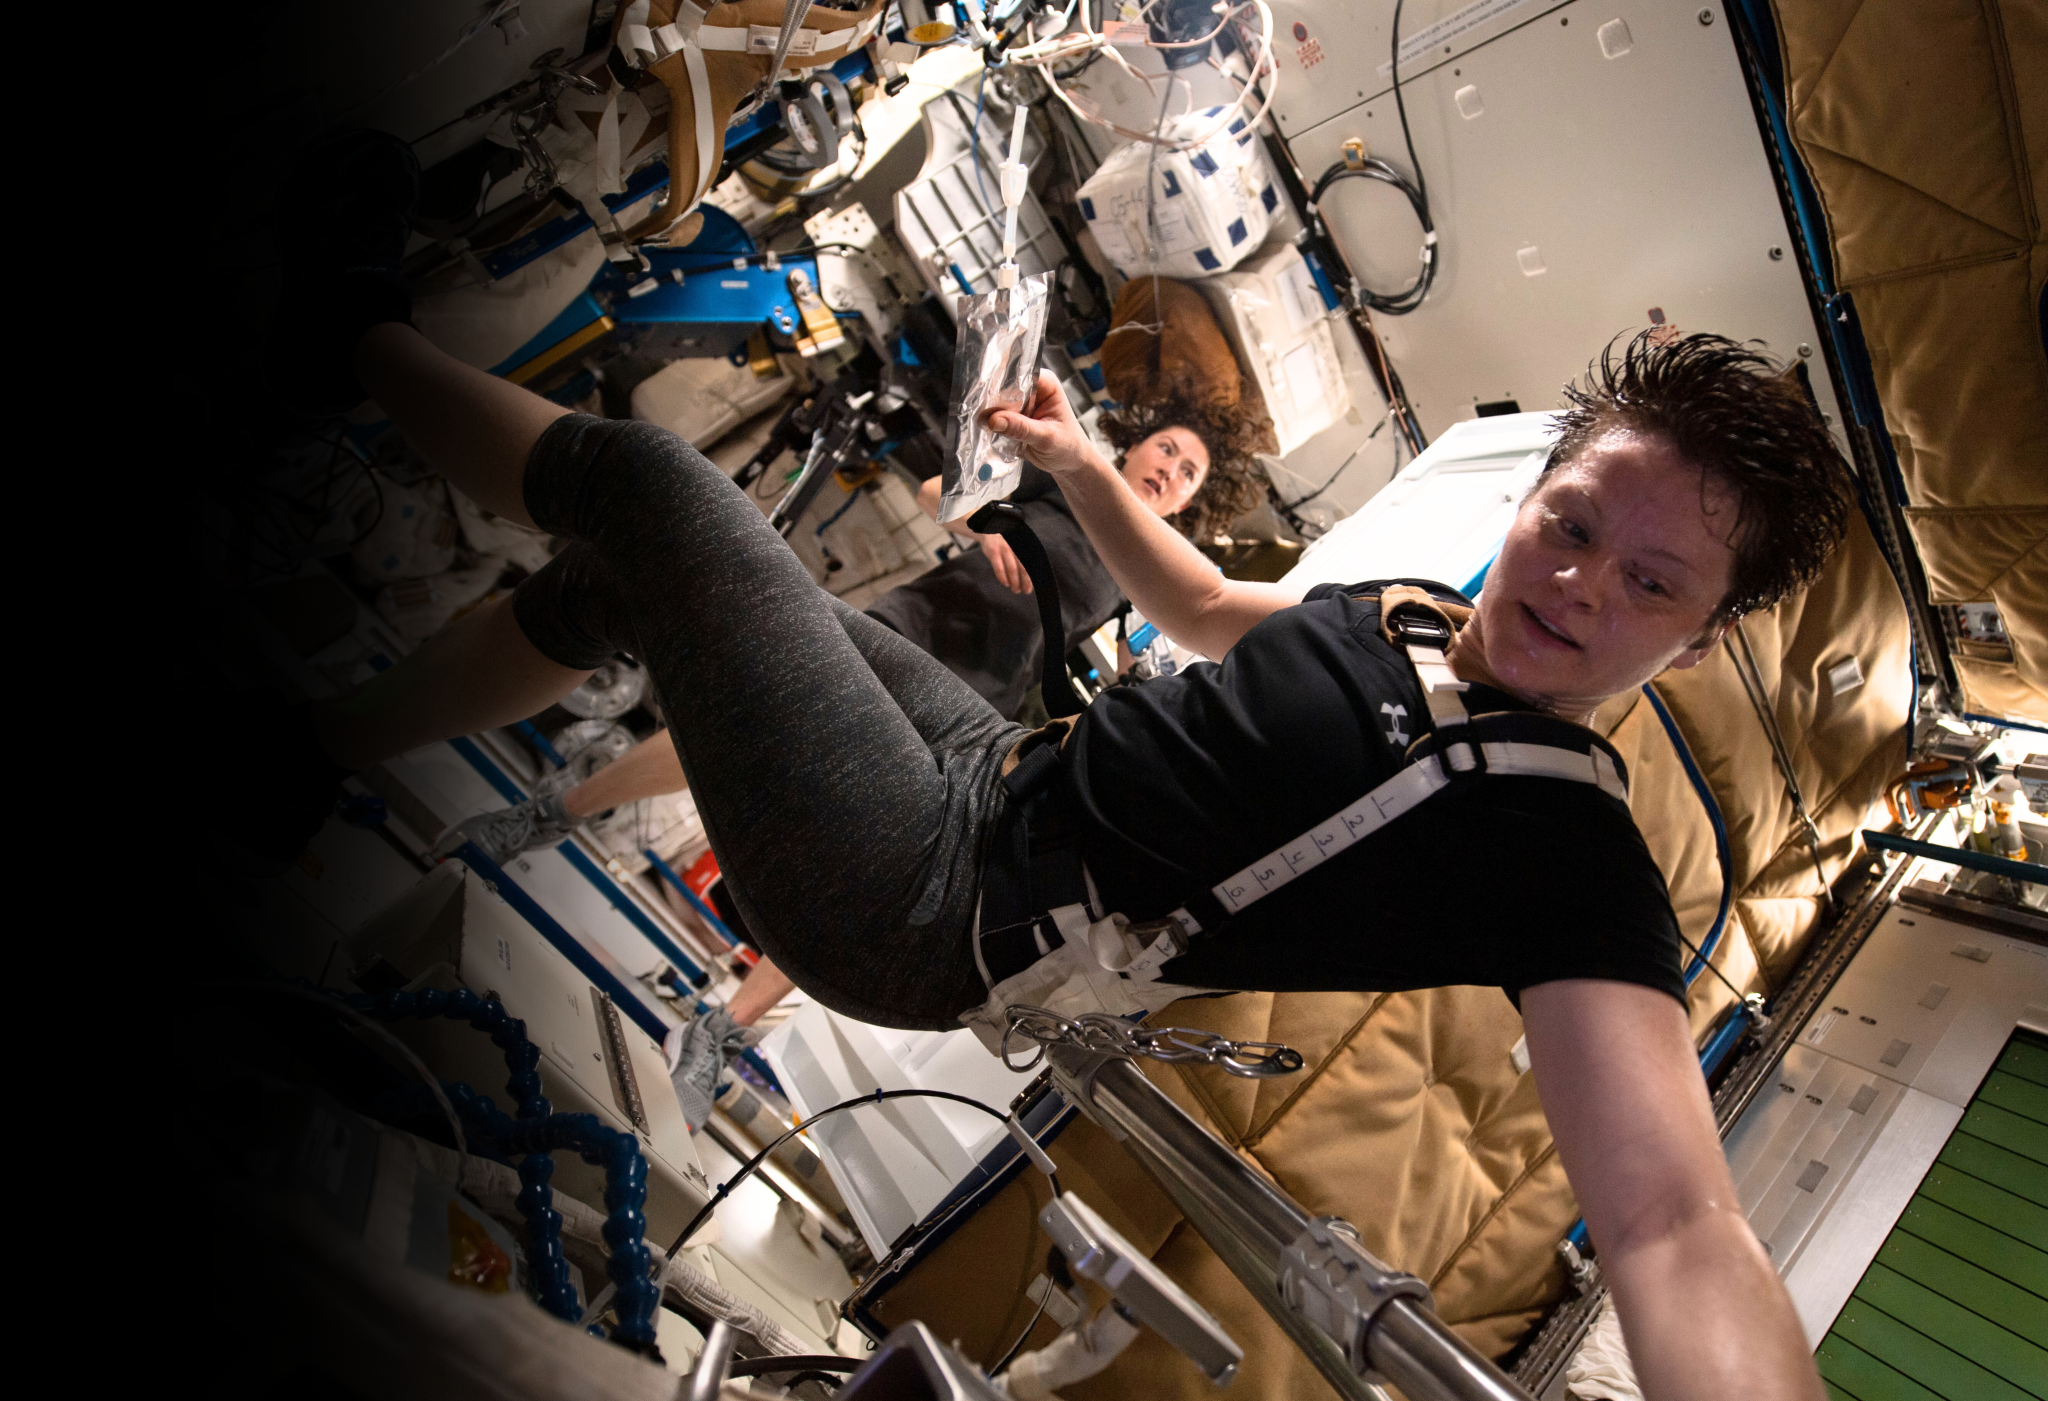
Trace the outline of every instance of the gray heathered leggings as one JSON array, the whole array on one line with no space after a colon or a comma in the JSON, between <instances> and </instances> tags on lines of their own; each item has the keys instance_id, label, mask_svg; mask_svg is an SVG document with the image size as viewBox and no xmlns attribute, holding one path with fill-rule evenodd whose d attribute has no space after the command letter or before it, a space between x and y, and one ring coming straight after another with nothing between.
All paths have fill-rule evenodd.
<instances>
[{"instance_id":1,"label":"gray heathered leggings","mask_svg":"<svg viewBox=\"0 0 2048 1401\"><path fill-rule=\"evenodd\" d=\"M522 490L529 512L541 528L577 541L515 597L515 617L538 650L567 666L592 667L615 651L629 651L647 666L713 846L749 928L766 952L802 989L833 1009L870 1023L918 1029L957 1029L957 1014L986 997L968 938L988 834L1002 802L999 763L1023 733L938 662L886 627L825 594L741 490L685 441L651 425L571 414L549 426L529 457Z\"/></svg>"}]
</instances>

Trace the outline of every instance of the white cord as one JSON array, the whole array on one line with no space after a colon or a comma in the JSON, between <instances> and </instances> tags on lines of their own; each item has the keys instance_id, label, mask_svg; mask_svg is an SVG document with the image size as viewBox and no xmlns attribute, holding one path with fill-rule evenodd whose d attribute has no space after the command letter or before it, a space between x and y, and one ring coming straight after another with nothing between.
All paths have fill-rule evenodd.
<instances>
[{"instance_id":1,"label":"white cord","mask_svg":"<svg viewBox=\"0 0 2048 1401\"><path fill-rule=\"evenodd\" d=\"M1038 68L1055 95L1079 118L1128 138L1183 152L1203 145L1227 129L1244 111L1254 89L1263 77L1266 84L1262 99L1249 124L1255 128L1263 122L1277 94L1277 68L1271 62L1275 22L1267 0L1248 0L1228 10L1215 30L1203 39L1160 43L1148 39L1145 46L1162 49L1183 48L1209 42L1228 25L1248 10L1256 10L1262 22L1260 51L1249 78L1234 102L1221 113L1213 128L1196 137L1166 138L1159 134L1127 128L1079 104L1058 82L1053 65L1091 51L1102 52L1127 73L1150 87L1155 79L1172 74L1143 74L1132 67L1102 33L1089 27L1085 7L1079 8L1079 34L1065 33L1007 55L1008 61Z\"/></svg>"}]
</instances>

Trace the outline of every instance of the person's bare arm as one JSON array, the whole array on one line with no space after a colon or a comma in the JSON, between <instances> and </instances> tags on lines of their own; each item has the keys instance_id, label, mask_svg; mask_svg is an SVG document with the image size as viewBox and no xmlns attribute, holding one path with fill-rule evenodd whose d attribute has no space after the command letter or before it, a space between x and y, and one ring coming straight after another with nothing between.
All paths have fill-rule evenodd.
<instances>
[{"instance_id":1,"label":"person's bare arm","mask_svg":"<svg viewBox=\"0 0 2048 1401\"><path fill-rule=\"evenodd\" d=\"M986 534L970 530L964 517L950 522L938 522L949 531L975 540L986 555L997 578L1014 593L1029 594L1035 589L1022 563L1000 535ZM921 484L917 494L917 502L927 515L937 522L942 493L942 477L934 476Z\"/></svg>"},{"instance_id":2,"label":"person's bare arm","mask_svg":"<svg viewBox=\"0 0 2048 1401\"><path fill-rule=\"evenodd\" d=\"M593 816L623 804L683 791L689 786L670 732L665 727L563 794L563 807L570 815L580 818Z\"/></svg>"},{"instance_id":3,"label":"person's bare arm","mask_svg":"<svg viewBox=\"0 0 2048 1401\"><path fill-rule=\"evenodd\" d=\"M1022 412L999 411L990 418L991 427L1019 442L1030 462L1056 477L1070 510L1125 595L1145 618L1181 645L1218 660L1258 621L1301 600L1302 586L1229 581L1178 531L1147 509L1081 431L1054 377L1041 372L1034 398Z\"/></svg>"},{"instance_id":4,"label":"person's bare arm","mask_svg":"<svg viewBox=\"0 0 2048 1401\"><path fill-rule=\"evenodd\" d=\"M1637 1375L1649 1399L1742 1397L1754 1401L1822 1401L1824 1393L1791 1300L1742 1212L1728 1171L1683 1009L1671 997L1646 987L1606 980L1567 980L1530 987L1521 997L1529 1051L1545 1113L1615 1298Z\"/></svg>"}]
</instances>

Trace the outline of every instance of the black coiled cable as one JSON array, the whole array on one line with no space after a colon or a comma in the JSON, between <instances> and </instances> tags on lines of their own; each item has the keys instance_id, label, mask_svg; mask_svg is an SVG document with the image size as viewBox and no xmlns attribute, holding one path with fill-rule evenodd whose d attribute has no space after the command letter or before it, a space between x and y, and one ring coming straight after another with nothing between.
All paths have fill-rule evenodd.
<instances>
[{"instance_id":1,"label":"black coiled cable","mask_svg":"<svg viewBox=\"0 0 2048 1401\"><path fill-rule=\"evenodd\" d=\"M1326 190L1340 178L1362 178L1380 181L1398 188L1407 198L1425 233L1420 256L1422 269L1416 281L1401 293L1383 296L1358 287L1358 297L1367 307L1392 315L1404 315L1420 306L1433 284L1437 263L1437 240L1429 209L1425 180L1415 152L1402 98L1399 65L1401 0L1396 0L1392 29L1392 86L1412 172L1413 182L1378 157L1365 157L1355 166L1346 161L1334 165L1320 177L1309 198L1320 236L1329 237L1319 209Z\"/></svg>"},{"instance_id":2,"label":"black coiled cable","mask_svg":"<svg viewBox=\"0 0 2048 1401\"><path fill-rule=\"evenodd\" d=\"M1420 274L1413 284L1399 293L1384 296L1359 286L1358 298L1366 307L1392 315L1406 314L1421 305L1433 284L1437 260L1436 238L1425 195L1419 187L1378 157L1366 157L1358 167L1341 162L1327 170L1318 180L1310 196L1320 235L1329 236L1321 216L1321 201L1329 187L1343 178L1360 178L1378 181L1393 186L1406 196L1424 231Z\"/></svg>"}]
</instances>

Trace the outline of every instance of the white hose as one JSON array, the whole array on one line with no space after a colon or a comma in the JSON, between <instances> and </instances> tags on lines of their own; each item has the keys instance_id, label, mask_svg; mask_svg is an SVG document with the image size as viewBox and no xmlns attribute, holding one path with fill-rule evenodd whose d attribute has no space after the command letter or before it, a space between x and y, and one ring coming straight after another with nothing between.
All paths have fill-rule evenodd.
<instances>
[{"instance_id":1,"label":"white hose","mask_svg":"<svg viewBox=\"0 0 2048 1401\"><path fill-rule=\"evenodd\" d=\"M1112 1306L1106 1306L1084 1325L1066 1331L1046 1347L1017 1357L995 1383L1016 1401L1057 1401L1056 1388L1092 1377L1107 1368L1138 1335L1139 1329Z\"/></svg>"}]
</instances>

